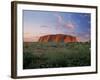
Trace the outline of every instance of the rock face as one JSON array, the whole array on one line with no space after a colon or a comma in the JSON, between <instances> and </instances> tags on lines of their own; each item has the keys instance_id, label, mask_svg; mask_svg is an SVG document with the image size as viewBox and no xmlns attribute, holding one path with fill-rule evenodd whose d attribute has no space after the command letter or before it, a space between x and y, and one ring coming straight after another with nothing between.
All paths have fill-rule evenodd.
<instances>
[{"instance_id":1,"label":"rock face","mask_svg":"<svg viewBox=\"0 0 100 80\"><path fill-rule=\"evenodd\" d=\"M48 35L42 36L39 38L39 42L66 42L64 43L71 42L77 42L77 41L76 37L68 35L61 34L57 34L55 35Z\"/></svg>"}]
</instances>

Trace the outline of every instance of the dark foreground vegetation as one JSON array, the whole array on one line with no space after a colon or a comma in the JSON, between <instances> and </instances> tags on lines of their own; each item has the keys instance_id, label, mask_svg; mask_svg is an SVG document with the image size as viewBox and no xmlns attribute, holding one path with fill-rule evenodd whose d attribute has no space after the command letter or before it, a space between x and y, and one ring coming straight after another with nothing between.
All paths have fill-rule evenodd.
<instances>
[{"instance_id":1,"label":"dark foreground vegetation","mask_svg":"<svg viewBox=\"0 0 100 80\"><path fill-rule=\"evenodd\" d=\"M90 44L89 42L81 43L56 43L50 42L46 43L32 42L24 42L23 51L24 51L23 54L23 69L27 69L42 68L49 68L64 67L70 67L85 66L89 66L91 62L90 59L91 61L90 56Z\"/></svg>"}]
</instances>

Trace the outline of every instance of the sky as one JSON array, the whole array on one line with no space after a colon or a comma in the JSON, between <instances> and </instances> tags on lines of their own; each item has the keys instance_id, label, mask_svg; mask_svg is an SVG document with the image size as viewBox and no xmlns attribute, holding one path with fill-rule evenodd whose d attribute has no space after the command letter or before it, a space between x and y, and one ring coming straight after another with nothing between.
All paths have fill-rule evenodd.
<instances>
[{"instance_id":1,"label":"sky","mask_svg":"<svg viewBox=\"0 0 100 80\"><path fill-rule=\"evenodd\" d=\"M23 29L24 35L23 33L24 42L37 42L41 35L42 36L52 34L64 34L69 35L76 36L78 41L81 42L89 41L90 40L91 21L91 14L89 13L85 13L69 12L62 12L46 11L30 10L23 10Z\"/></svg>"}]
</instances>

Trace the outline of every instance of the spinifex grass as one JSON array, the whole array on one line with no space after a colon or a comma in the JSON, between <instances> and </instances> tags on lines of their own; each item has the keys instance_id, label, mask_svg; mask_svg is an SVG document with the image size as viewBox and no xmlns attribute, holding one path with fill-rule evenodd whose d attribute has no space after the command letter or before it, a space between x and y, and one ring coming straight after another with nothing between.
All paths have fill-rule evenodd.
<instances>
[{"instance_id":1,"label":"spinifex grass","mask_svg":"<svg viewBox=\"0 0 100 80\"><path fill-rule=\"evenodd\" d=\"M85 66L90 66L91 60L90 48L90 44L89 42L81 43L83 42L77 43L79 42L75 43L58 43L50 42L46 43L32 42L24 42L23 51L24 51L23 54L23 69L27 69L42 68L49 68L64 67L70 67Z\"/></svg>"}]
</instances>

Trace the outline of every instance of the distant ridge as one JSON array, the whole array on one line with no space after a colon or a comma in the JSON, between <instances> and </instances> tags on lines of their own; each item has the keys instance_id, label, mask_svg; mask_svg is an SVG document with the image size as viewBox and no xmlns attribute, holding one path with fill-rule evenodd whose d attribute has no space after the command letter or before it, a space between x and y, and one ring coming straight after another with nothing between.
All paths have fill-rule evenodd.
<instances>
[{"instance_id":1,"label":"distant ridge","mask_svg":"<svg viewBox=\"0 0 100 80\"><path fill-rule=\"evenodd\" d=\"M77 40L75 36L68 35L62 34L53 34L55 35L52 34L50 35L41 36L38 41L41 42L66 42L64 43L71 42L77 42Z\"/></svg>"}]
</instances>

